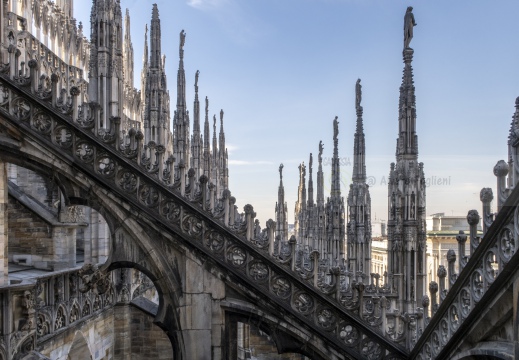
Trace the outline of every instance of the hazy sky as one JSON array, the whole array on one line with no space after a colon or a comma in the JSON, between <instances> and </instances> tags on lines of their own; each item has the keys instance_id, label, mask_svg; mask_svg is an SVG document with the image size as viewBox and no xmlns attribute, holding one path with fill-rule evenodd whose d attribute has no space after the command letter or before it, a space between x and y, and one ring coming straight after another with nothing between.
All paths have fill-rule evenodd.
<instances>
[{"instance_id":1,"label":"hazy sky","mask_svg":"<svg viewBox=\"0 0 519 360\"><path fill-rule=\"evenodd\" d=\"M390 164L394 160L398 125L398 100L402 74L403 19L407 6L412 5L417 24L411 46L415 51L413 64L417 103L417 126L419 153L429 185L427 189L427 214L441 212L464 216L470 208L480 209L479 192L482 187L492 187L495 193L496 179L491 170L497 161L507 157L507 137L516 98L519 94L519 1L457 0L417 0L413 1L387 0L168 0L159 1L122 0L121 7L130 9L132 37L135 55L136 84L140 83L145 24L150 22L153 2L158 4L162 30L162 51L167 57L166 65L170 97L175 105L179 31L186 30L185 61L189 104L193 101L195 71L200 70L199 90L201 98L209 96L211 117L223 108L225 112L224 124L229 155L230 189L241 211L246 203L252 204L263 226L268 218L273 218L279 181L278 166L283 162L286 199L291 223L297 194L298 164L303 161L307 164L310 151L317 155L319 140L324 142L324 158L331 158L333 149L333 118L339 116L339 152L341 159L342 194L346 197L351 180L353 139L355 127L355 81L362 78L367 172L371 183L372 217L387 219L387 180ZM75 1L75 13L78 20L89 24L90 1ZM324 166L327 197L331 166Z\"/></svg>"}]
</instances>

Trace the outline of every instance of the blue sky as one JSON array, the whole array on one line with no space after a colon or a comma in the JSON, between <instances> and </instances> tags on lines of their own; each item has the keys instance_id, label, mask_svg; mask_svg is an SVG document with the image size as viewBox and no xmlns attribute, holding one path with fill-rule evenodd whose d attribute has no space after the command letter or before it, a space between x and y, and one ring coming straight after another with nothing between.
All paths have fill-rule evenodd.
<instances>
[{"instance_id":1,"label":"blue sky","mask_svg":"<svg viewBox=\"0 0 519 360\"><path fill-rule=\"evenodd\" d=\"M166 66L171 99L175 100L179 31L186 30L185 62L189 103L193 101L194 73L200 69L199 92L210 99L210 114L216 114L223 108L225 112L224 124L230 160L230 189L241 211L247 202L253 205L263 226L266 220L273 218L279 181L278 165L284 163L284 182L290 222L292 222L298 182L298 164L303 161L307 164L310 151L317 155L319 140L324 141L324 158L332 156L333 118L339 116L339 153L345 165L340 168L343 181L342 193L346 198L350 180L354 130L355 126L355 79L362 78L367 171L371 181L372 217L387 219L387 176L394 157L398 125L398 97L402 74L403 18L407 6L413 6L417 24L411 46L415 51L413 64L417 103L417 128L420 158L430 185L427 189L427 214L441 212L464 216L472 208L480 209L479 192L483 186L495 189L496 179L491 171L497 161L507 157L507 137L516 98L519 94L519 22L519 2L515 0L494 2L479 0L417 0L413 1L387 0L121 0L121 6L130 10L131 32L135 54L135 83L139 84L145 24L150 22L152 5L157 2L162 26L162 50L167 59ZM88 24L91 3L75 1L75 13L78 20ZM325 166L325 183L329 180L331 166Z\"/></svg>"}]
</instances>

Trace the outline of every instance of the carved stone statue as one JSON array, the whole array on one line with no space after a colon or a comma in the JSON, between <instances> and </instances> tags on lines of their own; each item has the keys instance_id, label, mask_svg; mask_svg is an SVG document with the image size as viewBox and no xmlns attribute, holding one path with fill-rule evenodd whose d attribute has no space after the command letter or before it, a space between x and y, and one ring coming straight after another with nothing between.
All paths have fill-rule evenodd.
<instances>
[{"instance_id":1,"label":"carved stone statue","mask_svg":"<svg viewBox=\"0 0 519 360\"><path fill-rule=\"evenodd\" d=\"M413 13L412 14L413 7L409 6L407 9L404 19L404 49L409 48L410 43L412 38L413 38L413 28L417 25L415 21Z\"/></svg>"},{"instance_id":2,"label":"carved stone statue","mask_svg":"<svg viewBox=\"0 0 519 360\"><path fill-rule=\"evenodd\" d=\"M281 181L283 177L282 172L284 165L281 163L279 167L280 179Z\"/></svg>"},{"instance_id":3,"label":"carved stone statue","mask_svg":"<svg viewBox=\"0 0 519 360\"><path fill-rule=\"evenodd\" d=\"M179 49L182 53L183 49L184 45L185 45L185 40L186 34L183 29L180 33L180 40Z\"/></svg>"},{"instance_id":4,"label":"carved stone statue","mask_svg":"<svg viewBox=\"0 0 519 360\"><path fill-rule=\"evenodd\" d=\"M338 139L338 132L339 134L338 125L338 117L336 116L333 123L334 129L334 136L333 134L334 141L337 141Z\"/></svg>"},{"instance_id":5,"label":"carved stone statue","mask_svg":"<svg viewBox=\"0 0 519 360\"><path fill-rule=\"evenodd\" d=\"M195 87L199 86L198 85L199 73L200 73L198 69L195 74Z\"/></svg>"},{"instance_id":6,"label":"carved stone statue","mask_svg":"<svg viewBox=\"0 0 519 360\"><path fill-rule=\"evenodd\" d=\"M323 149L323 144L321 140L319 143L319 159L323 158L322 157Z\"/></svg>"},{"instance_id":7,"label":"carved stone statue","mask_svg":"<svg viewBox=\"0 0 519 360\"><path fill-rule=\"evenodd\" d=\"M361 80L362 79L358 79L356 83L356 108L359 108L361 103L362 97L362 85L360 84Z\"/></svg>"}]
</instances>

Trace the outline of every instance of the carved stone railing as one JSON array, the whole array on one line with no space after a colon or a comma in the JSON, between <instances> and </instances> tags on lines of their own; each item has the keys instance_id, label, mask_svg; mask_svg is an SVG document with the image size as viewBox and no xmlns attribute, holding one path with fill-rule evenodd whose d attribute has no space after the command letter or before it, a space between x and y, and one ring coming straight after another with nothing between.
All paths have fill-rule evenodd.
<instances>
[{"instance_id":1,"label":"carved stone railing","mask_svg":"<svg viewBox=\"0 0 519 360\"><path fill-rule=\"evenodd\" d=\"M142 143L142 132L129 131L129 141L122 144L120 137L120 119L112 118L110 129L99 129L96 119L100 112L95 104L84 103L80 108L76 100L80 89L71 88L72 101L67 111L56 100L59 88L53 84L51 97L42 97L35 90L34 76L22 81L0 74L0 113L24 136L37 142L56 157L74 166L86 176L100 184L183 240L185 245L197 250L231 275L231 279L292 315L332 345L352 357L373 359L406 357L407 352L403 347L386 338L385 300L376 288L369 320L362 320L365 288L363 284L353 282L346 292L340 287L341 277L339 269L333 270L331 283L315 284L312 276L303 277L296 271L293 253L283 260L272 256L273 224L265 231L259 231L255 225L253 207L247 204L244 214L238 214L234 206L235 199L226 191L223 198L215 201L205 175L200 178L198 188L186 183L186 170L179 165L180 176L175 175L169 159L165 159L163 148L150 143L145 148ZM194 193L195 188L201 189Z\"/></svg>"},{"instance_id":2,"label":"carved stone railing","mask_svg":"<svg viewBox=\"0 0 519 360\"><path fill-rule=\"evenodd\" d=\"M112 274L106 277L106 287L102 293L91 290L80 292L82 284L80 275L81 269L74 269L65 271L55 272L26 280L11 280L11 285L0 288L0 296L10 299L3 302L0 311L3 319L9 319L2 324L8 328L2 328L0 339L0 352L4 352L4 358L11 358L16 354L22 354L30 351L46 340L69 327L100 313L105 309L110 307L117 301L117 297Z\"/></svg>"},{"instance_id":3,"label":"carved stone railing","mask_svg":"<svg viewBox=\"0 0 519 360\"><path fill-rule=\"evenodd\" d=\"M501 209L492 223L489 205L492 195L488 188L482 191L484 235L481 240L477 235L477 225L479 221L479 216L475 210L471 210L467 217L470 227L470 256L468 260L462 255L459 264L460 272L453 281L449 280L449 286L440 296L441 302L437 308L433 310L433 315L423 333L411 353L410 358L421 359L447 358L466 332L479 317L475 315L480 313L489 306L493 299L516 272L519 264L518 244L516 242L519 237L519 188L516 188L501 205ZM457 239L459 243L459 253L463 255L467 236L461 232ZM453 271L453 263L457 258L451 254L449 261L449 279ZM435 300L438 287L435 282L430 288ZM446 271L440 279L444 286Z\"/></svg>"},{"instance_id":4,"label":"carved stone railing","mask_svg":"<svg viewBox=\"0 0 519 360\"><path fill-rule=\"evenodd\" d=\"M11 280L11 284L0 288L0 298L8 300L0 303L0 313L2 318L8 320L0 326L0 356L4 355L4 359L15 357L40 347L39 345L61 333L72 326L80 325L86 320L98 315L116 303L128 303L145 294L147 290L154 289L153 283L143 274L137 270L129 269L121 269L106 273L100 270L97 266L86 265L81 268L77 268L64 271L54 272L23 280Z\"/></svg>"}]
</instances>

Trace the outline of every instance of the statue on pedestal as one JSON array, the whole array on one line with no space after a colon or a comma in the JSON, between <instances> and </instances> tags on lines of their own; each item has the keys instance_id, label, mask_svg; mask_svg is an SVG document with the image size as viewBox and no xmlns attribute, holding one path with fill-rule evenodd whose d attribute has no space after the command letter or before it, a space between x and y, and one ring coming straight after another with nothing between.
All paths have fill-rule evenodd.
<instances>
[{"instance_id":1,"label":"statue on pedestal","mask_svg":"<svg viewBox=\"0 0 519 360\"><path fill-rule=\"evenodd\" d=\"M413 37L413 28L417 25L415 21L413 13L412 14L413 7L409 6L407 9L404 19L404 49L410 48L409 47L410 43Z\"/></svg>"}]
</instances>

